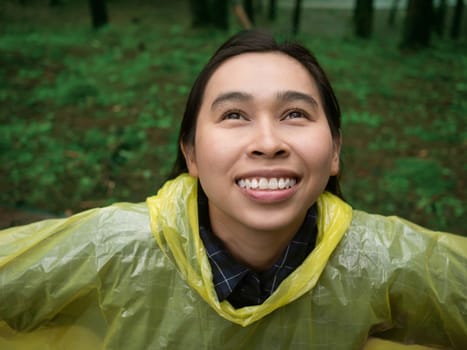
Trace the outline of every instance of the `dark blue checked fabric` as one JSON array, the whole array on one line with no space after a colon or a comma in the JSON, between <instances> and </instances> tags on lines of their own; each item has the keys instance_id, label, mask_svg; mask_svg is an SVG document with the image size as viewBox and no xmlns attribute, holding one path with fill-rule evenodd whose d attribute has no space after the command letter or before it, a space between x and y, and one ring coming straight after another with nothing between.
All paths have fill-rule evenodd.
<instances>
[{"instance_id":1,"label":"dark blue checked fabric","mask_svg":"<svg viewBox=\"0 0 467 350\"><path fill-rule=\"evenodd\" d=\"M285 250L283 254L269 270L258 272L254 271L235 260L222 243L212 232L210 223L207 197L200 186L198 186L198 203L199 227L200 235L207 252L213 275L213 281L219 301L227 300L236 308L263 303L275 290L281 282L305 260L315 246L317 233L317 207L315 203L308 211L304 222Z\"/></svg>"}]
</instances>

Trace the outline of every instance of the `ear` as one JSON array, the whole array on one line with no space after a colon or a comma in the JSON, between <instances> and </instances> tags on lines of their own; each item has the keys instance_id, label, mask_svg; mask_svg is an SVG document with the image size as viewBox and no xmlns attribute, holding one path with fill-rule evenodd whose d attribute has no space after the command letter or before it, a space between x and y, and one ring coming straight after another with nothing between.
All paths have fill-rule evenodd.
<instances>
[{"instance_id":1,"label":"ear","mask_svg":"<svg viewBox=\"0 0 467 350\"><path fill-rule=\"evenodd\" d=\"M198 177L198 170L196 162L194 147L193 145L185 145L185 144L181 142L180 147L184 156L188 169L190 175L194 177Z\"/></svg>"},{"instance_id":2,"label":"ear","mask_svg":"<svg viewBox=\"0 0 467 350\"><path fill-rule=\"evenodd\" d=\"M334 138L333 143L333 155L331 169L331 176L335 176L339 173L340 163L340 154L342 143L342 137L340 134L339 136Z\"/></svg>"}]
</instances>

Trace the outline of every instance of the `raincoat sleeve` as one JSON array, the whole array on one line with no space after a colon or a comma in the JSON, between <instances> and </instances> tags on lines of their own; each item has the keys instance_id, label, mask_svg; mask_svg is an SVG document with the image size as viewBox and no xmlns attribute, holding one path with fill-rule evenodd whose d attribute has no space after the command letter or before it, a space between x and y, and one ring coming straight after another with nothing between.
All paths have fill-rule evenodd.
<instances>
[{"instance_id":1,"label":"raincoat sleeve","mask_svg":"<svg viewBox=\"0 0 467 350\"><path fill-rule=\"evenodd\" d=\"M425 240L420 239L419 245L426 247L425 252L417 254L417 258L402 273L396 274L391 283L391 296L390 303L395 316L393 320L395 327L385 335L391 338L401 339L410 343L412 339L419 340L419 344L440 344L457 349L467 349L467 240L463 237L450 234L431 232ZM403 233L410 235L410 229ZM407 226L413 228L414 223Z\"/></svg>"},{"instance_id":2,"label":"raincoat sleeve","mask_svg":"<svg viewBox=\"0 0 467 350\"><path fill-rule=\"evenodd\" d=\"M42 323L53 318L60 309L84 293L97 282L97 274L95 265L96 255L92 244L93 240L89 240L89 232L95 232L95 224L96 209L67 219L59 219L47 220L23 226L10 228L0 232L0 321L4 321L13 329L20 331L28 331L36 328Z\"/></svg>"},{"instance_id":3,"label":"raincoat sleeve","mask_svg":"<svg viewBox=\"0 0 467 350\"><path fill-rule=\"evenodd\" d=\"M359 238L363 240L362 246L370 257L380 256L373 262L381 267L378 279L384 287L386 297L386 308L390 322L379 326L387 329L380 332L375 332L375 336L408 344L420 344L431 346L458 349L467 349L467 239L462 236L432 231L397 217L391 217L383 219L361 219L362 214L355 214L355 220L365 222L367 235L376 236L376 245L370 246L365 243L369 237L365 235ZM384 254L378 246L387 248Z\"/></svg>"},{"instance_id":4,"label":"raincoat sleeve","mask_svg":"<svg viewBox=\"0 0 467 350\"><path fill-rule=\"evenodd\" d=\"M10 228L0 232L0 323L6 324L15 331L31 331L51 320L65 308L91 292L99 294L104 285L104 278L112 269L112 261L118 259L118 252L125 243L122 232L135 230L129 222L135 222L132 210L127 210L130 205L120 204L109 207L89 210L66 219L47 220L23 226ZM118 226L118 230L111 228Z\"/></svg>"}]
</instances>

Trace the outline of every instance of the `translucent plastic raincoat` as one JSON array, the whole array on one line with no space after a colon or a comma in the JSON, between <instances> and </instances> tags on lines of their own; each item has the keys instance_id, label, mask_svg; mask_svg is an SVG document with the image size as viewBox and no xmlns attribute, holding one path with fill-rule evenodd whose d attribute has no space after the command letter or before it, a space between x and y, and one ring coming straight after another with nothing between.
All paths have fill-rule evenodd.
<instances>
[{"instance_id":1,"label":"translucent plastic raincoat","mask_svg":"<svg viewBox=\"0 0 467 350\"><path fill-rule=\"evenodd\" d=\"M198 234L196 180L185 174L164 186L157 195L140 204L120 204L81 213L67 219L50 220L0 231L0 349L268 349L362 349L370 335L407 343L435 344L449 348L467 349L467 301L466 272L467 240L463 237L429 231L397 218L371 215L352 209L333 195L326 193L319 198L318 238L316 247L300 267L284 280L274 294L261 305L235 309L226 301L218 302L213 286L210 266Z\"/></svg>"}]
</instances>

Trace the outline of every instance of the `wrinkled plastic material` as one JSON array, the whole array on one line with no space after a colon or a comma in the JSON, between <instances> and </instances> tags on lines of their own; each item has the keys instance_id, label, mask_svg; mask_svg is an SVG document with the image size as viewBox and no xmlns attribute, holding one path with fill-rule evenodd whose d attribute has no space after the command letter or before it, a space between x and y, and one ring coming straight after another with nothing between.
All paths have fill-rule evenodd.
<instances>
[{"instance_id":1,"label":"wrinkled plastic material","mask_svg":"<svg viewBox=\"0 0 467 350\"><path fill-rule=\"evenodd\" d=\"M140 204L119 204L82 213L66 219L50 220L0 231L0 349L317 349L362 349L370 336L394 341L460 349L467 349L467 289L466 284L467 238L427 230L396 217L382 217L354 210L334 196L326 193L319 198L319 234L316 248L299 268L290 275L263 305L235 309L227 302L218 302L213 288L209 263L199 237L197 223L196 180L186 174L165 185L157 195ZM387 343L372 338L366 348L386 350Z\"/></svg>"}]
</instances>

